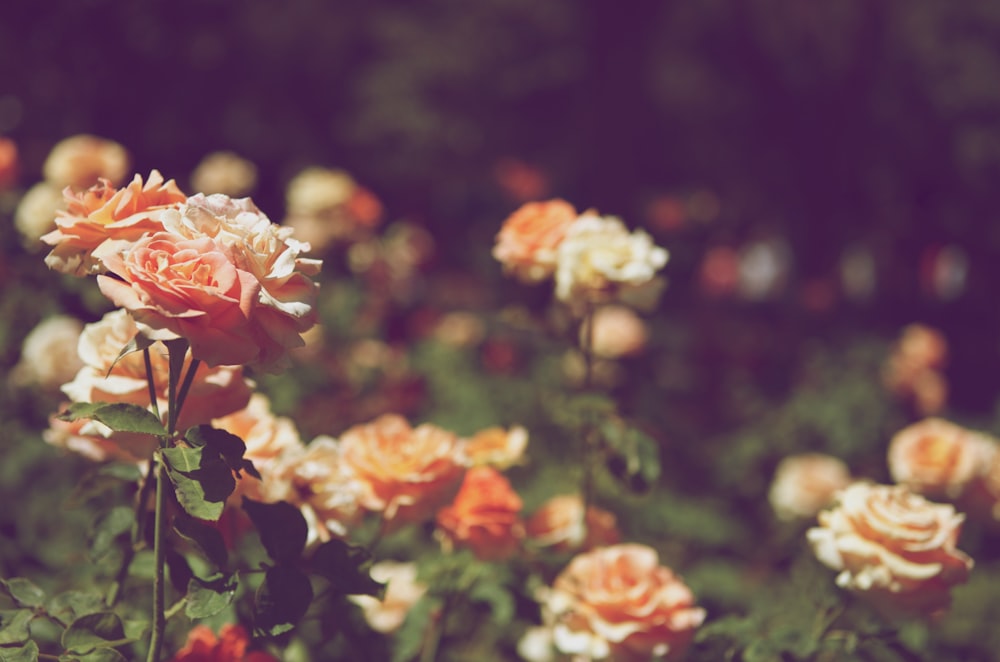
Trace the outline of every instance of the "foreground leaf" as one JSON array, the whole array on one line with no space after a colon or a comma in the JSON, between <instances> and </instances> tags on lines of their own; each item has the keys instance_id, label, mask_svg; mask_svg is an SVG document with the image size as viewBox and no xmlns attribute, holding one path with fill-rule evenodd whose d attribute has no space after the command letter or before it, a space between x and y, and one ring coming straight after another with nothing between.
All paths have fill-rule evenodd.
<instances>
[{"instance_id":1,"label":"foreground leaf","mask_svg":"<svg viewBox=\"0 0 1000 662\"><path fill-rule=\"evenodd\" d=\"M196 619L211 617L226 609L232 602L239 584L232 575L220 575L206 580L195 577L191 579L188 585L185 613L189 618Z\"/></svg>"},{"instance_id":2,"label":"foreground leaf","mask_svg":"<svg viewBox=\"0 0 1000 662\"><path fill-rule=\"evenodd\" d=\"M292 630L308 609L313 597L311 584L307 576L297 568L285 566L277 566L268 570L263 582L256 592L254 627L255 633L261 636L273 637Z\"/></svg>"},{"instance_id":3,"label":"foreground leaf","mask_svg":"<svg viewBox=\"0 0 1000 662\"><path fill-rule=\"evenodd\" d=\"M83 419L90 419L97 420L115 431L149 434L159 436L166 436L166 431L159 419L150 411L138 405L126 403L74 403L57 417L61 420L72 421Z\"/></svg>"},{"instance_id":4,"label":"foreground leaf","mask_svg":"<svg viewBox=\"0 0 1000 662\"><path fill-rule=\"evenodd\" d=\"M126 636L122 620L114 612L102 612L84 616L74 620L62 635L62 646L70 651L86 653L96 648L108 648L122 645L132 640Z\"/></svg>"},{"instance_id":5,"label":"foreground leaf","mask_svg":"<svg viewBox=\"0 0 1000 662\"><path fill-rule=\"evenodd\" d=\"M29 641L24 646L15 648L0 648L0 662L35 662L38 660L39 650L38 646L33 641Z\"/></svg>"},{"instance_id":6,"label":"foreground leaf","mask_svg":"<svg viewBox=\"0 0 1000 662\"><path fill-rule=\"evenodd\" d=\"M228 553L221 532L215 528L190 517L179 515L174 522L174 529L181 537L195 545L210 562L219 567L225 566L228 559Z\"/></svg>"},{"instance_id":7,"label":"foreground leaf","mask_svg":"<svg viewBox=\"0 0 1000 662\"><path fill-rule=\"evenodd\" d=\"M243 497L242 505L257 529L262 543L269 556L277 562L297 560L304 549L308 534L308 525L300 510L288 502L264 503Z\"/></svg>"},{"instance_id":8,"label":"foreground leaf","mask_svg":"<svg viewBox=\"0 0 1000 662\"><path fill-rule=\"evenodd\" d=\"M341 540L332 540L319 546L310 559L310 567L311 571L327 579L338 592L348 595L369 595L382 600L387 586L371 577L370 570L373 560L371 555L365 548L351 545Z\"/></svg>"},{"instance_id":9,"label":"foreground leaf","mask_svg":"<svg viewBox=\"0 0 1000 662\"><path fill-rule=\"evenodd\" d=\"M168 476L174 486L178 501L187 513L198 519L216 521L221 516L226 500L235 488L235 480L230 469L219 453L203 448L187 448L177 447L162 450L162 455Z\"/></svg>"},{"instance_id":10,"label":"foreground leaf","mask_svg":"<svg viewBox=\"0 0 1000 662\"><path fill-rule=\"evenodd\" d=\"M44 603L45 597L44 591L28 579L19 577L15 577L7 580L0 580L0 584L6 593L16 601L20 606L29 607L36 607L40 606Z\"/></svg>"},{"instance_id":11,"label":"foreground leaf","mask_svg":"<svg viewBox=\"0 0 1000 662\"><path fill-rule=\"evenodd\" d=\"M0 645L5 644L19 644L27 641L30 637L29 624L34 617L34 612L29 609L19 609L15 610L4 610L0 611Z\"/></svg>"}]
</instances>

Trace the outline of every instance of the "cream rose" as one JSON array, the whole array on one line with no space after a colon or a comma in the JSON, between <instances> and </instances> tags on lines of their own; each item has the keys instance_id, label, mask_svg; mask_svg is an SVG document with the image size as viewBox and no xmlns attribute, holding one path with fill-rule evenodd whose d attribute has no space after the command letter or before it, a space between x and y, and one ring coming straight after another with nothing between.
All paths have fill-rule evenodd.
<instances>
[{"instance_id":1,"label":"cream rose","mask_svg":"<svg viewBox=\"0 0 1000 662\"><path fill-rule=\"evenodd\" d=\"M694 634L705 618L705 610L695 606L693 593L669 568L660 565L656 551L649 547L637 544L623 544L598 549L576 556L556 579L543 604L553 628L553 639L556 649L563 654L579 655L584 659L646 662L653 656L677 659L683 655Z\"/></svg>"},{"instance_id":2,"label":"cream rose","mask_svg":"<svg viewBox=\"0 0 1000 662\"><path fill-rule=\"evenodd\" d=\"M988 470L997 452L997 441L986 435L975 432L942 419L928 418L900 430L891 440L888 451L888 466L894 481L907 486L915 492L932 496L941 496L953 500L959 498L976 479Z\"/></svg>"},{"instance_id":3,"label":"cream rose","mask_svg":"<svg viewBox=\"0 0 1000 662\"><path fill-rule=\"evenodd\" d=\"M257 178L257 168L253 163L232 152L222 151L208 154L200 161L191 174L191 184L195 190L209 194L217 193L232 196L240 196L245 195L252 191L256 184Z\"/></svg>"},{"instance_id":4,"label":"cream rose","mask_svg":"<svg viewBox=\"0 0 1000 662\"><path fill-rule=\"evenodd\" d=\"M825 454L811 453L786 457L778 464L769 492L769 501L778 518L784 520L793 520L813 517L822 509L832 503L836 493L849 485L852 481L848 467L839 459Z\"/></svg>"},{"instance_id":5,"label":"cream rose","mask_svg":"<svg viewBox=\"0 0 1000 662\"><path fill-rule=\"evenodd\" d=\"M595 356L606 359L616 359L640 353L647 345L648 335L645 322L629 307L622 305L606 305L596 309L593 316L592 349ZM581 344L587 340L581 337Z\"/></svg>"},{"instance_id":6,"label":"cream rose","mask_svg":"<svg viewBox=\"0 0 1000 662\"><path fill-rule=\"evenodd\" d=\"M70 187L75 190L81 190L93 185L100 179L106 179L116 185L126 178L129 167L129 156L127 150L120 144L114 141L87 134L80 134L65 139L56 144L49 153L43 166L43 172L46 180L58 187Z\"/></svg>"},{"instance_id":7,"label":"cream rose","mask_svg":"<svg viewBox=\"0 0 1000 662\"><path fill-rule=\"evenodd\" d=\"M31 187L22 197L14 213L14 223L22 239L24 246L33 252L44 246L43 237L55 229L56 225L55 219L57 214L65 205L64 195L60 189L47 182L39 182Z\"/></svg>"},{"instance_id":8,"label":"cream rose","mask_svg":"<svg viewBox=\"0 0 1000 662\"><path fill-rule=\"evenodd\" d=\"M365 618L372 629L384 633L390 633L399 629L411 609L426 592L427 587L417 580L417 569L414 563L390 561L381 561L371 566L370 575L376 580L387 584L385 595L381 601L373 597L361 595L349 596L350 600L361 607Z\"/></svg>"},{"instance_id":9,"label":"cream rose","mask_svg":"<svg viewBox=\"0 0 1000 662\"><path fill-rule=\"evenodd\" d=\"M808 531L807 538L819 560L825 565L840 572L835 580L838 586L868 597L876 605L885 609L930 615L949 607L951 587L967 580L974 561L955 547L965 516L956 512L953 506L932 503L902 486L874 485L858 481L842 491L835 507L819 514L819 526Z\"/></svg>"},{"instance_id":10,"label":"cream rose","mask_svg":"<svg viewBox=\"0 0 1000 662\"><path fill-rule=\"evenodd\" d=\"M535 545L562 551L586 551L595 547L611 545L620 542L620 537L615 514L592 505L587 507L585 516L583 499L577 494L556 496L543 503L527 521L526 528L528 539Z\"/></svg>"},{"instance_id":11,"label":"cream rose","mask_svg":"<svg viewBox=\"0 0 1000 662\"><path fill-rule=\"evenodd\" d=\"M505 220L497 236L493 256L503 265L505 269L524 281L535 282L550 277L556 268L556 254L557 248L566 235L569 228L576 220L577 214L573 206L564 200L554 199L549 201L526 203Z\"/></svg>"},{"instance_id":12,"label":"cream rose","mask_svg":"<svg viewBox=\"0 0 1000 662\"><path fill-rule=\"evenodd\" d=\"M65 315L55 315L42 320L25 338L21 347L21 358L8 377L14 385L36 385L49 390L56 390L71 379L83 365L77 353L77 345L83 329L82 323L75 318Z\"/></svg>"}]
</instances>

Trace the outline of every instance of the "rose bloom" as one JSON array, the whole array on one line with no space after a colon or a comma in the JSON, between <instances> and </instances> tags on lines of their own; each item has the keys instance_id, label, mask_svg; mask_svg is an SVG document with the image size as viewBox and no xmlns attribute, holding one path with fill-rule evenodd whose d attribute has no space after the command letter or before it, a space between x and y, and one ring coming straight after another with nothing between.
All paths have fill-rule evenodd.
<instances>
[{"instance_id":1,"label":"rose bloom","mask_svg":"<svg viewBox=\"0 0 1000 662\"><path fill-rule=\"evenodd\" d=\"M491 467L472 467L466 474L461 487L452 504L437 513L438 528L447 544L471 549L478 558L485 560L502 560L511 556L517 551L524 536L524 528L519 514L523 503L504 476Z\"/></svg>"},{"instance_id":2,"label":"rose bloom","mask_svg":"<svg viewBox=\"0 0 1000 662\"><path fill-rule=\"evenodd\" d=\"M298 257L310 247L292 238L293 230L273 223L254 204L249 198L235 199L219 194L207 196L196 194L177 210L164 216L164 224L169 231L194 240L210 238L240 274L250 274L257 282L257 289L249 304L246 330L258 350L251 364L270 370L286 366L288 350L305 345L300 335L315 324L317 317L315 306L318 285L309 278L319 272L322 261Z\"/></svg>"},{"instance_id":3,"label":"rose bloom","mask_svg":"<svg viewBox=\"0 0 1000 662\"><path fill-rule=\"evenodd\" d=\"M618 296L622 288L641 286L654 279L655 273L667 263L669 254L666 250L653 244L651 237L640 229L630 233L620 219L613 217L601 217L591 211L582 215L568 228L565 236L558 246L555 276L557 298L575 307L608 301Z\"/></svg>"},{"instance_id":4,"label":"rose bloom","mask_svg":"<svg viewBox=\"0 0 1000 662\"><path fill-rule=\"evenodd\" d=\"M593 324L591 349L594 355L600 358L615 359L640 353L646 346L648 335L645 323L631 308L621 305L608 305L596 308L591 323ZM587 342L585 338L581 337L581 343Z\"/></svg>"},{"instance_id":5,"label":"rose bloom","mask_svg":"<svg viewBox=\"0 0 1000 662\"><path fill-rule=\"evenodd\" d=\"M423 424L414 429L402 416L387 413L370 423L352 427L340 436L340 448L343 462L364 486L362 505L370 511L381 513L386 522L397 524L426 520L453 496L465 472L467 463L457 435L431 424Z\"/></svg>"},{"instance_id":6,"label":"rose bloom","mask_svg":"<svg viewBox=\"0 0 1000 662\"><path fill-rule=\"evenodd\" d=\"M381 220L383 211L381 201L356 182L346 171L313 167L304 170L289 182L286 192L286 217L283 224L295 229L296 234L308 242L317 253L322 253L334 243L346 239L355 240L371 231Z\"/></svg>"},{"instance_id":7,"label":"rose bloom","mask_svg":"<svg viewBox=\"0 0 1000 662\"><path fill-rule=\"evenodd\" d=\"M4 191L12 187L17 180L19 169L19 157L17 145L14 141L8 138L0 137L0 191Z\"/></svg>"},{"instance_id":8,"label":"rose bloom","mask_svg":"<svg viewBox=\"0 0 1000 662\"><path fill-rule=\"evenodd\" d=\"M938 331L922 324L911 324L904 329L882 369L883 382L889 391L900 397L911 401L917 412L927 416L941 411L947 402L948 392L948 382L942 371L947 360L948 350L947 339Z\"/></svg>"},{"instance_id":9,"label":"rose bloom","mask_svg":"<svg viewBox=\"0 0 1000 662\"><path fill-rule=\"evenodd\" d=\"M877 606L885 610L932 616L950 606L950 588L967 580L974 561L955 547L964 518L950 505L932 503L903 486L874 485L858 481L842 491L834 508L819 514L819 527L808 530L807 537L819 561L838 572L836 585L867 597Z\"/></svg>"},{"instance_id":10,"label":"rose bloom","mask_svg":"<svg viewBox=\"0 0 1000 662\"><path fill-rule=\"evenodd\" d=\"M47 182L39 182L33 186L23 195L14 213L14 224L20 235L24 246L30 250L34 251L45 245L41 239L56 227L56 214L65 206L64 196L61 190Z\"/></svg>"},{"instance_id":11,"label":"rose bloom","mask_svg":"<svg viewBox=\"0 0 1000 662\"><path fill-rule=\"evenodd\" d=\"M253 163L232 152L221 151L211 153L205 156L194 169L191 175L191 182L193 189L207 194L217 193L235 197L246 195L253 190L257 181L257 168Z\"/></svg>"},{"instance_id":12,"label":"rose bloom","mask_svg":"<svg viewBox=\"0 0 1000 662\"><path fill-rule=\"evenodd\" d=\"M81 192L65 191L65 209L58 212L55 221L56 229L40 238L53 247L45 261L50 268L60 272L81 276L104 272L107 268L102 261L102 254L115 252L150 233L162 230L161 211L175 207L186 199L173 180L165 181L158 171L152 170L145 183L138 174L125 188L116 189L109 180L103 179L93 186Z\"/></svg>"},{"instance_id":13,"label":"rose bloom","mask_svg":"<svg viewBox=\"0 0 1000 662\"><path fill-rule=\"evenodd\" d=\"M54 315L43 320L31 330L22 343L20 360L10 373L9 378L14 385L35 385L47 390L55 390L74 377L83 364L77 353L77 345L83 329L82 323L74 317L63 315Z\"/></svg>"},{"instance_id":14,"label":"rose bloom","mask_svg":"<svg viewBox=\"0 0 1000 662\"><path fill-rule=\"evenodd\" d=\"M779 519L788 521L813 517L821 510L833 502L836 493L849 485L852 481L848 467L839 459L825 454L811 453L786 457L778 464L768 495L771 506Z\"/></svg>"},{"instance_id":15,"label":"rose bloom","mask_svg":"<svg viewBox=\"0 0 1000 662\"><path fill-rule=\"evenodd\" d=\"M247 651L251 637L241 625L226 624L221 627L218 638L208 626L197 625L189 632L186 645L171 658L170 662L278 662L277 658L263 651Z\"/></svg>"},{"instance_id":16,"label":"rose bloom","mask_svg":"<svg viewBox=\"0 0 1000 662\"><path fill-rule=\"evenodd\" d=\"M694 605L694 597L686 585L667 567L660 565L656 551L644 545L622 544L598 549L575 557L556 579L543 604L552 625L555 648L561 653L580 656L584 659L646 662L652 657L676 660L684 654L696 629L705 620L705 610Z\"/></svg>"},{"instance_id":17,"label":"rose bloom","mask_svg":"<svg viewBox=\"0 0 1000 662\"><path fill-rule=\"evenodd\" d=\"M527 537L535 545L562 552L573 551L586 551L597 547L617 544L620 540L615 514L592 505L587 507L585 521L583 500L578 494L555 496L546 501L528 520L526 526Z\"/></svg>"},{"instance_id":18,"label":"rose bloom","mask_svg":"<svg viewBox=\"0 0 1000 662\"><path fill-rule=\"evenodd\" d=\"M377 581L387 584L384 599L380 601L375 597L364 595L353 595L347 597L362 609L365 619L371 628L386 635L399 629L411 609L426 593L427 587L417 580L417 569L415 564L411 562L381 561L372 565L370 572L371 577Z\"/></svg>"},{"instance_id":19,"label":"rose bloom","mask_svg":"<svg viewBox=\"0 0 1000 662\"><path fill-rule=\"evenodd\" d=\"M114 185L120 184L126 178L129 168L129 156L127 151L120 143L90 135L80 134L63 140L54 146L47 157L43 167L45 179L59 188L69 187L75 190L83 190L95 184L101 179L109 180Z\"/></svg>"},{"instance_id":20,"label":"rose bloom","mask_svg":"<svg viewBox=\"0 0 1000 662\"><path fill-rule=\"evenodd\" d=\"M521 426L514 426L509 429L494 427L477 432L465 442L465 453L473 466L486 465L502 470L511 467L522 460L528 441L528 434L526 429Z\"/></svg>"},{"instance_id":21,"label":"rose bloom","mask_svg":"<svg viewBox=\"0 0 1000 662\"><path fill-rule=\"evenodd\" d=\"M986 435L972 431L942 419L928 418L900 430L891 440L888 451L888 462L889 470L895 482L905 485L917 493L933 496L941 496L953 500L961 496L971 484L989 468L997 451L997 441Z\"/></svg>"},{"instance_id":22,"label":"rose bloom","mask_svg":"<svg viewBox=\"0 0 1000 662\"><path fill-rule=\"evenodd\" d=\"M83 365L71 381L61 389L74 402L120 402L146 406L150 405L146 368L143 352L135 351L119 358L121 351L138 332L138 327L125 310L108 312L99 322L86 325L77 344L77 353ZM206 423L213 418L226 415L245 407L251 396L251 384L244 378L241 366L224 366L210 367L201 363L195 374L177 420L178 430ZM165 413L168 409L169 360L166 347L155 343L150 349L150 363L156 388L159 411ZM185 375L191 364L191 355L188 351L181 373Z\"/></svg>"},{"instance_id":23,"label":"rose bloom","mask_svg":"<svg viewBox=\"0 0 1000 662\"><path fill-rule=\"evenodd\" d=\"M536 282L551 276L556 266L556 251L570 227L577 220L577 212L572 205L560 198L543 202L530 202L522 206L505 220L496 238L493 256L503 265L504 269L523 281Z\"/></svg>"}]
</instances>

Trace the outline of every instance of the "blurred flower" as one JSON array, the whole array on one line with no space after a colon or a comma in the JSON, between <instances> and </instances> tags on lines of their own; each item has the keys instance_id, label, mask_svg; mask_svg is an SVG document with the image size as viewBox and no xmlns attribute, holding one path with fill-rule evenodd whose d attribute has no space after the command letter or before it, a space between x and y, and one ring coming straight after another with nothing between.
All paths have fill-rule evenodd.
<instances>
[{"instance_id":1,"label":"blurred flower","mask_svg":"<svg viewBox=\"0 0 1000 662\"><path fill-rule=\"evenodd\" d=\"M232 152L222 151L211 153L205 156L194 169L191 175L191 183L194 190L207 194L219 193L234 197L240 197L248 194L256 187L257 177L257 168L253 163Z\"/></svg>"},{"instance_id":2,"label":"blurred flower","mask_svg":"<svg viewBox=\"0 0 1000 662\"><path fill-rule=\"evenodd\" d=\"M568 230L576 222L577 214L573 206L560 198L543 202L530 202L523 205L505 220L496 238L493 255L503 266L506 271L525 281L532 282L543 280L554 273L556 266L556 253Z\"/></svg>"},{"instance_id":3,"label":"blurred flower","mask_svg":"<svg viewBox=\"0 0 1000 662\"><path fill-rule=\"evenodd\" d=\"M629 307L620 305L599 306L594 312L591 322L593 326L591 351L599 358L615 359L640 353L646 346L648 335L645 322ZM581 335L581 345L586 342L585 338Z\"/></svg>"},{"instance_id":4,"label":"blurred flower","mask_svg":"<svg viewBox=\"0 0 1000 662\"><path fill-rule=\"evenodd\" d=\"M840 262L840 272L842 288L848 298L857 301L869 301L874 294L877 282L877 267L875 257L870 249L860 244L856 244L849 247L843 252Z\"/></svg>"},{"instance_id":5,"label":"blurred flower","mask_svg":"<svg viewBox=\"0 0 1000 662\"><path fill-rule=\"evenodd\" d=\"M362 609L365 619L371 628L379 632L388 634L399 629L411 609L426 593L427 588L417 580L417 569L415 564L411 562L382 561L371 565L370 574L373 579L387 584L385 595L381 601L374 597L365 595L353 595L348 598Z\"/></svg>"},{"instance_id":6,"label":"blurred flower","mask_svg":"<svg viewBox=\"0 0 1000 662\"><path fill-rule=\"evenodd\" d=\"M289 183L286 189L286 215L283 224L295 229L296 235L310 244L314 252L323 253L335 242L345 240L355 241L371 232L382 219L383 210L381 202L370 192L361 186L346 171L314 167L310 167L297 174Z\"/></svg>"},{"instance_id":7,"label":"blurred flower","mask_svg":"<svg viewBox=\"0 0 1000 662\"><path fill-rule=\"evenodd\" d=\"M648 203L646 207L646 217L650 226L661 231L677 231L687 223L687 212L684 200L674 195L664 194L658 196Z\"/></svg>"},{"instance_id":8,"label":"blurred flower","mask_svg":"<svg viewBox=\"0 0 1000 662\"><path fill-rule=\"evenodd\" d=\"M621 289L644 285L653 279L657 271L667 263L669 252L653 244L650 236L640 229L630 233L621 220L614 217L601 217L592 212L586 212L566 229L564 239L558 244L555 277L557 298L575 308L596 303L608 302L618 296Z\"/></svg>"},{"instance_id":9,"label":"blurred flower","mask_svg":"<svg viewBox=\"0 0 1000 662\"><path fill-rule=\"evenodd\" d=\"M699 271L699 281L702 291L709 296L720 297L734 294L738 288L740 275L740 260L738 252L733 248L726 246L716 246L708 249L702 260Z\"/></svg>"},{"instance_id":10,"label":"blurred flower","mask_svg":"<svg viewBox=\"0 0 1000 662\"><path fill-rule=\"evenodd\" d=\"M769 501L778 518L784 520L804 519L813 517L821 510L832 503L837 492L846 487L852 482L849 470L845 463L837 458L825 454L812 453L789 456L783 459L777 467L769 492Z\"/></svg>"},{"instance_id":11,"label":"blurred flower","mask_svg":"<svg viewBox=\"0 0 1000 662\"><path fill-rule=\"evenodd\" d=\"M887 389L898 397L911 402L918 413L926 416L940 412L947 402L948 383L943 371L948 356L948 345L945 336L937 330L921 324L911 324L904 328L899 339L894 343L890 354L882 368L882 379Z\"/></svg>"},{"instance_id":12,"label":"blurred flower","mask_svg":"<svg viewBox=\"0 0 1000 662\"><path fill-rule=\"evenodd\" d=\"M17 180L19 172L19 157L17 145L13 140L4 137L0 137L0 191L6 190L12 187Z\"/></svg>"},{"instance_id":13,"label":"blurred flower","mask_svg":"<svg viewBox=\"0 0 1000 662\"><path fill-rule=\"evenodd\" d=\"M522 203L539 199L548 194L549 182L545 172L539 167L515 158L503 158L496 163L493 170L495 180L502 191L513 200Z\"/></svg>"},{"instance_id":14,"label":"blurred flower","mask_svg":"<svg viewBox=\"0 0 1000 662\"><path fill-rule=\"evenodd\" d=\"M246 652L251 640L246 630L240 625L227 624L222 626L217 637L208 626L197 625L189 632L185 646L173 656L169 662L278 662L277 658L265 652L257 651Z\"/></svg>"},{"instance_id":15,"label":"blurred flower","mask_svg":"<svg viewBox=\"0 0 1000 662\"><path fill-rule=\"evenodd\" d=\"M969 266L969 260L966 252L962 247L952 244L941 246L935 246L925 250L921 260L921 283L926 293L940 300L949 301L958 298L965 290Z\"/></svg>"},{"instance_id":16,"label":"blurred flower","mask_svg":"<svg viewBox=\"0 0 1000 662\"><path fill-rule=\"evenodd\" d=\"M891 440L888 451L888 467L894 480L918 493L934 497L944 497L951 500L959 498L975 480L986 472L997 453L997 441L986 435L978 433L942 419L928 418L900 430Z\"/></svg>"},{"instance_id":17,"label":"blurred flower","mask_svg":"<svg viewBox=\"0 0 1000 662\"><path fill-rule=\"evenodd\" d=\"M454 347L468 347L478 344L485 338L486 328L481 318L474 314L466 312L449 312L438 320L433 331L433 336L441 342Z\"/></svg>"},{"instance_id":18,"label":"blurred flower","mask_svg":"<svg viewBox=\"0 0 1000 662\"><path fill-rule=\"evenodd\" d=\"M520 658L528 662L555 662L555 650L552 629L546 626L535 626L527 629L519 640L517 646L517 652Z\"/></svg>"},{"instance_id":19,"label":"blurred flower","mask_svg":"<svg viewBox=\"0 0 1000 662\"><path fill-rule=\"evenodd\" d=\"M460 483L467 463L456 435L431 424L423 424L414 429L402 416L386 414L369 423L352 427L340 436L341 459L364 486L362 505L370 511L381 513L387 523L397 524L420 521L430 518L438 508L452 498Z\"/></svg>"},{"instance_id":20,"label":"blurred flower","mask_svg":"<svg viewBox=\"0 0 1000 662\"><path fill-rule=\"evenodd\" d=\"M704 622L705 610L694 605L694 597L686 585L667 567L660 565L656 551L649 547L637 544L622 544L598 549L576 556L557 578L545 597L543 608L552 626L554 646L558 652L579 656L583 659L645 662L653 657L676 660L683 656L696 630Z\"/></svg>"},{"instance_id":21,"label":"blurred flower","mask_svg":"<svg viewBox=\"0 0 1000 662\"><path fill-rule=\"evenodd\" d=\"M437 515L438 530L447 545L469 548L479 559L499 561L506 559L516 553L524 536L524 530L520 515L522 502L505 477L492 467L480 466L469 469L464 478L461 488L450 505L440 510Z\"/></svg>"},{"instance_id":22,"label":"blurred flower","mask_svg":"<svg viewBox=\"0 0 1000 662\"><path fill-rule=\"evenodd\" d=\"M876 606L886 611L931 616L947 608L950 604L952 587L967 580L974 561L955 547L965 516L956 512L953 506L932 503L903 486L874 485L859 481L842 491L834 508L819 514L819 527L808 530L807 537L819 561L838 572L837 585L866 597Z\"/></svg>"},{"instance_id":23,"label":"blurred flower","mask_svg":"<svg viewBox=\"0 0 1000 662\"><path fill-rule=\"evenodd\" d=\"M77 345L84 326L77 318L65 315L54 315L41 320L23 340L20 359L7 377L14 386L36 385L46 390L55 390L72 379L83 364L77 353Z\"/></svg>"},{"instance_id":24,"label":"blurred flower","mask_svg":"<svg viewBox=\"0 0 1000 662\"><path fill-rule=\"evenodd\" d=\"M47 182L39 182L30 188L23 196L19 202L14 214L14 223L22 239L23 244L30 250L36 250L44 246L43 237L55 229L57 213L65 208L65 201L62 191L57 187Z\"/></svg>"},{"instance_id":25,"label":"blurred flower","mask_svg":"<svg viewBox=\"0 0 1000 662\"><path fill-rule=\"evenodd\" d=\"M749 300L763 300L777 295L787 282L791 259L791 251L786 241L780 238L770 238L749 243L740 250L739 275L739 288L741 296Z\"/></svg>"},{"instance_id":26,"label":"blurred flower","mask_svg":"<svg viewBox=\"0 0 1000 662\"><path fill-rule=\"evenodd\" d=\"M616 517L613 513L592 505L587 507L585 521L583 500L578 494L555 496L544 502L527 521L526 530L529 540L535 545L562 552L573 551L587 551L596 547L617 544L620 540Z\"/></svg>"},{"instance_id":27,"label":"blurred flower","mask_svg":"<svg viewBox=\"0 0 1000 662\"><path fill-rule=\"evenodd\" d=\"M522 460L528 441L528 432L523 426L514 426L508 429L493 427L479 431L465 442L464 451L472 466L490 466L497 469L504 470L518 463Z\"/></svg>"},{"instance_id":28,"label":"blurred flower","mask_svg":"<svg viewBox=\"0 0 1000 662\"><path fill-rule=\"evenodd\" d=\"M45 179L58 188L69 187L76 191L80 191L97 184L100 179L104 179L116 186L123 182L129 171L129 153L120 143L91 135L81 134L64 139L53 147L46 159L43 169Z\"/></svg>"}]
</instances>

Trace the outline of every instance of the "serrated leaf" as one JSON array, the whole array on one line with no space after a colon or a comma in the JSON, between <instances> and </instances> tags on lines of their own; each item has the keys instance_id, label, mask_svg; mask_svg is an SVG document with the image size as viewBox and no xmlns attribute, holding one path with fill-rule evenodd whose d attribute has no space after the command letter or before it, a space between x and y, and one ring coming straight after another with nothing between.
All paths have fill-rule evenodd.
<instances>
[{"instance_id":1,"label":"serrated leaf","mask_svg":"<svg viewBox=\"0 0 1000 662\"><path fill-rule=\"evenodd\" d=\"M228 607L234 599L238 584L234 577L229 575L221 575L208 579L192 578L188 585L185 607L185 614L190 618L195 619L206 618L216 615Z\"/></svg>"},{"instance_id":2,"label":"serrated leaf","mask_svg":"<svg viewBox=\"0 0 1000 662\"><path fill-rule=\"evenodd\" d=\"M39 649L36 642L30 641L23 646L14 648L12 647L6 647L0 648L0 662L37 662L39 655Z\"/></svg>"},{"instance_id":3,"label":"serrated leaf","mask_svg":"<svg viewBox=\"0 0 1000 662\"><path fill-rule=\"evenodd\" d=\"M180 515L174 519L174 529L181 537L195 545L210 562L219 567L225 566L228 559L228 554L224 540L220 531L189 516Z\"/></svg>"},{"instance_id":4,"label":"serrated leaf","mask_svg":"<svg viewBox=\"0 0 1000 662\"><path fill-rule=\"evenodd\" d=\"M161 450L162 456L169 478L173 484L178 501L188 514L198 519L216 521L221 516L226 500L235 488L235 480L228 466L219 454L203 448L190 448L176 447Z\"/></svg>"},{"instance_id":5,"label":"serrated leaf","mask_svg":"<svg viewBox=\"0 0 1000 662\"><path fill-rule=\"evenodd\" d=\"M122 349L112 363L107 372L106 376L110 375L116 364L126 356L137 351L142 351L153 345L155 341L138 332Z\"/></svg>"},{"instance_id":6,"label":"serrated leaf","mask_svg":"<svg viewBox=\"0 0 1000 662\"><path fill-rule=\"evenodd\" d=\"M29 624L36 614L30 609L19 609L15 610L4 610L0 611L0 644L20 644L26 642L30 637Z\"/></svg>"},{"instance_id":7,"label":"serrated leaf","mask_svg":"<svg viewBox=\"0 0 1000 662\"><path fill-rule=\"evenodd\" d=\"M57 417L61 420L72 421L83 419L90 419L97 420L115 431L149 434L159 436L166 436L166 431L159 419L150 411L138 405L127 403L74 403Z\"/></svg>"},{"instance_id":8,"label":"serrated leaf","mask_svg":"<svg viewBox=\"0 0 1000 662\"><path fill-rule=\"evenodd\" d=\"M300 510L288 502L264 503L243 497L243 508L251 519L256 527L265 550L272 559L279 562L298 559L303 552L308 534L308 525Z\"/></svg>"},{"instance_id":9,"label":"serrated leaf","mask_svg":"<svg viewBox=\"0 0 1000 662\"><path fill-rule=\"evenodd\" d=\"M336 591L348 595L369 595L382 600L387 586L371 577L370 570L372 563L372 556L365 548L351 545L341 540L331 540L319 546L310 558L309 565L311 572L321 576L328 580Z\"/></svg>"},{"instance_id":10,"label":"serrated leaf","mask_svg":"<svg viewBox=\"0 0 1000 662\"><path fill-rule=\"evenodd\" d=\"M116 539L130 530L134 521L134 513L131 507L119 506L99 516L94 525L91 536L90 553L92 559L98 561L102 558L111 550Z\"/></svg>"},{"instance_id":11,"label":"serrated leaf","mask_svg":"<svg viewBox=\"0 0 1000 662\"><path fill-rule=\"evenodd\" d=\"M70 590L55 596L50 600L46 608L48 614L63 623L69 623L82 616L103 611L106 607L103 596L95 593L89 593L82 591Z\"/></svg>"},{"instance_id":12,"label":"serrated leaf","mask_svg":"<svg viewBox=\"0 0 1000 662\"><path fill-rule=\"evenodd\" d=\"M44 591L31 581L25 578L17 577L5 580L0 579L0 585L2 585L5 592L13 598L20 606L29 607L36 607L40 606L44 603L45 597Z\"/></svg>"},{"instance_id":13,"label":"serrated leaf","mask_svg":"<svg viewBox=\"0 0 1000 662\"><path fill-rule=\"evenodd\" d=\"M273 637L292 630L308 609L313 597L311 584L307 576L298 568L287 566L276 566L268 570L263 582L256 592L254 615L254 632L261 636Z\"/></svg>"},{"instance_id":14,"label":"serrated leaf","mask_svg":"<svg viewBox=\"0 0 1000 662\"><path fill-rule=\"evenodd\" d=\"M100 612L80 617L72 622L62 635L62 644L65 649L78 653L87 653L97 648L105 648L118 646L132 641L126 636L121 619L114 612Z\"/></svg>"}]
</instances>

